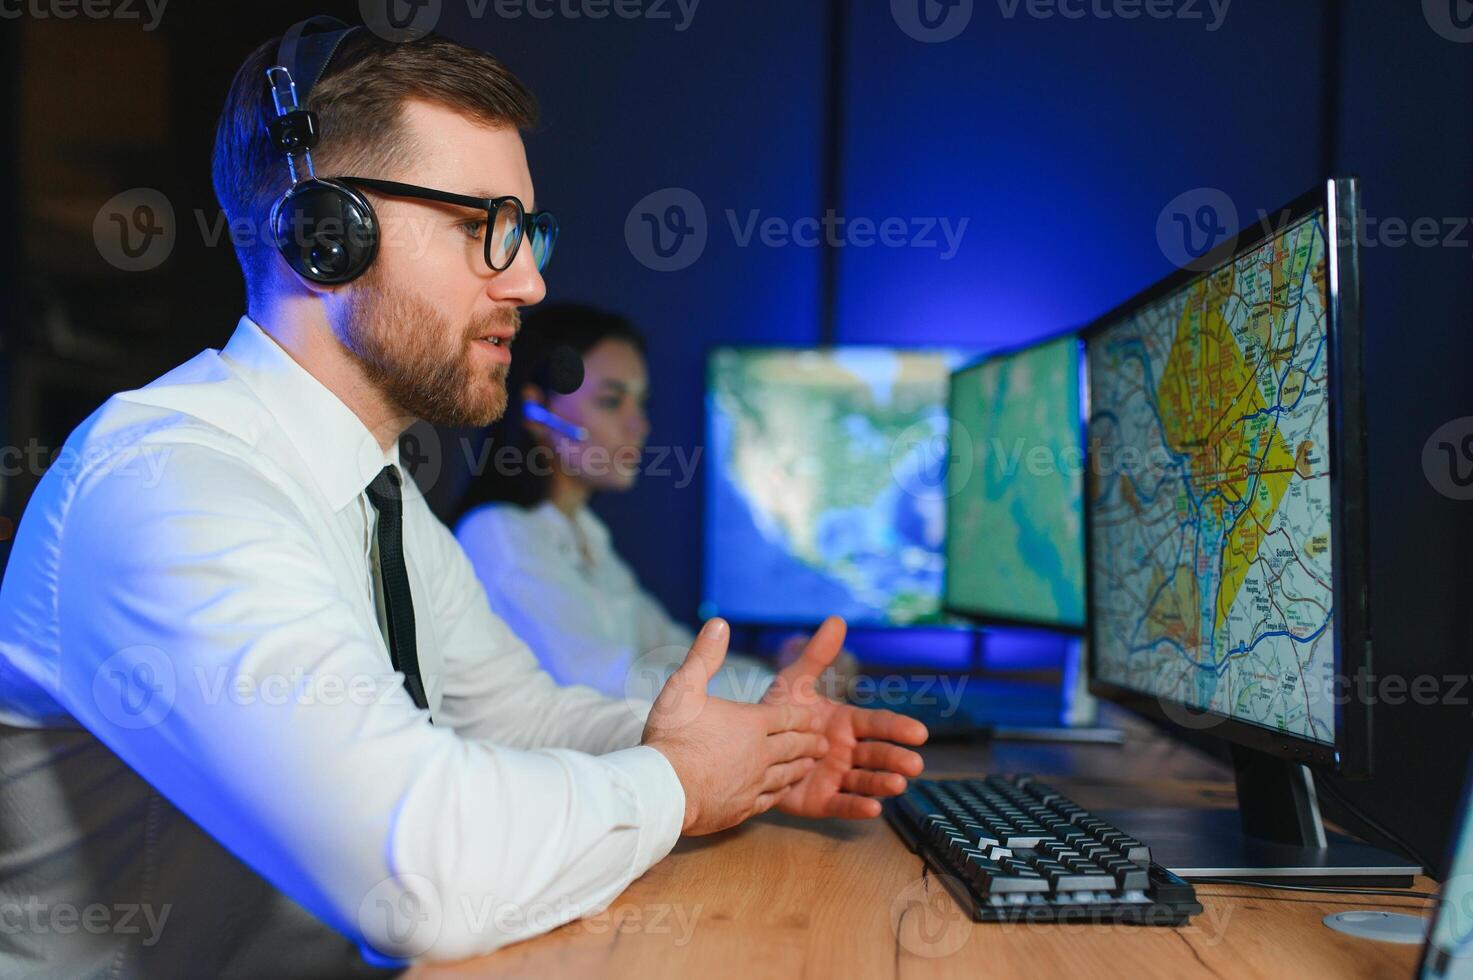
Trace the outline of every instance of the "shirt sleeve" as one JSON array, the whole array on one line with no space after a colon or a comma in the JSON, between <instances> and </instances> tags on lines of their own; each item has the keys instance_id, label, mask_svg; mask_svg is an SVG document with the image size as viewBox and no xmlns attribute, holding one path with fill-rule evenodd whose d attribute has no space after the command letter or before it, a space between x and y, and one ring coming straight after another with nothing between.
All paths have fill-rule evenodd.
<instances>
[{"instance_id":1,"label":"shirt sleeve","mask_svg":"<svg viewBox=\"0 0 1473 980\"><path fill-rule=\"evenodd\" d=\"M563 748L527 748L537 739L524 733L518 747L463 735L453 724L435 725L414 708L359 608L348 600L301 501L275 482L273 465L206 446L153 444L144 451L165 454L162 483L147 488L98 464L78 475L60 528L54 575L62 630L58 688L69 712L204 829L284 892L372 954L395 959L449 960L480 954L602 908L673 846L683 817L684 795L669 763L653 748L633 747L598 757ZM488 634L451 653L458 672L477 657L490 661L502 639L488 616L472 617ZM505 688L537 679L512 645Z\"/></svg>"},{"instance_id":2,"label":"shirt sleeve","mask_svg":"<svg viewBox=\"0 0 1473 980\"><path fill-rule=\"evenodd\" d=\"M431 517L437 573L446 586L436 592L438 614L448 630L445 648L445 695L440 719L466 736L522 747L565 747L596 753L638 745L653 698L615 688L606 695L588 684L560 685L523 640L494 612L469 557L449 530ZM571 617L555 607L546 611L549 623L566 623Z\"/></svg>"}]
</instances>

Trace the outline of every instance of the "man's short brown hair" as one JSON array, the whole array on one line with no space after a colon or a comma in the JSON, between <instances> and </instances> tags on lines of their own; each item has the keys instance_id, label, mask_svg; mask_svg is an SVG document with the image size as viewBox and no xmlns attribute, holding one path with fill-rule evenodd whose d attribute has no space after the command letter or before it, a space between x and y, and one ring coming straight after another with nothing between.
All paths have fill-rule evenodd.
<instances>
[{"instance_id":1,"label":"man's short brown hair","mask_svg":"<svg viewBox=\"0 0 1473 980\"><path fill-rule=\"evenodd\" d=\"M378 177L392 174L415 152L401 119L405 99L418 99L459 111L480 122L526 130L535 124L539 109L529 90L496 58L432 34L401 43L391 43L362 28L346 38L304 104L318 115L321 136L313 155L316 172L323 177L351 173ZM276 62L279 36L259 46L238 69L226 98L217 129L213 158L213 183L217 199L232 227L250 228L249 234L236 236L236 249L250 296L268 272L274 251L267 225L271 207L290 185L285 156L269 142L266 126L275 113L264 72Z\"/></svg>"}]
</instances>

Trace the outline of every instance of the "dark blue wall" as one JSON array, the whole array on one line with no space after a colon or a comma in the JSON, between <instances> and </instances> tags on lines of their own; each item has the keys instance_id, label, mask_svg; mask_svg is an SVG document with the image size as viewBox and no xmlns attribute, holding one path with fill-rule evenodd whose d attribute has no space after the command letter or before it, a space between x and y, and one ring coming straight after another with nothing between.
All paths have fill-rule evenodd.
<instances>
[{"instance_id":1,"label":"dark blue wall","mask_svg":"<svg viewBox=\"0 0 1473 980\"><path fill-rule=\"evenodd\" d=\"M1000 3L978 1L964 31L952 41L924 44L900 30L889 3L850 3L843 148L843 210L850 214L965 217L970 222L956 257L944 262L933 249L845 249L841 265L838 337L844 341L1007 345L1086 322L1164 275L1173 268L1156 241L1159 212L1179 193L1203 186L1224 190L1242 211L1275 207L1304 191L1321 175L1324 4L1235 2L1215 32L1200 21L1030 19L1021 5L1011 20Z\"/></svg>"}]
</instances>

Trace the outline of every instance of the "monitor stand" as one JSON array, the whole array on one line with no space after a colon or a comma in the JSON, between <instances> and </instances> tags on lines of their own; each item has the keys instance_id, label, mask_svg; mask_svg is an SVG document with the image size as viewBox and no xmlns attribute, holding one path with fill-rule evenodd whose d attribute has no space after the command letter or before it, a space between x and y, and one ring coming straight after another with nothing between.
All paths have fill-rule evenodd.
<instances>
[{"instance_id":1,"label":"monitor stand","mask_svg":"<svg viewBox=\"0 0 1473 980\"><path fill-rule=\"evenodd\" d=\"M1312 776L1306 765L1236 745L1232 749L1239 808L1159 808L1121 811L1101 810L1098 815L1151 847L1153 860L1186 879L1232 877L1285 883L1351 887L1409 887L1422 868L1413 861L1325 828L1320 813Z\"/></svg>"}]
</instances>

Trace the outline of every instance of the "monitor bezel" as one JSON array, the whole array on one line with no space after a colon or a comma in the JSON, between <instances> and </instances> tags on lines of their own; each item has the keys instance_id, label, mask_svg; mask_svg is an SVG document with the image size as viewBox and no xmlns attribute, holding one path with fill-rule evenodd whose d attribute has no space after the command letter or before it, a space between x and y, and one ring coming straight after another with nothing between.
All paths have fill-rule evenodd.
<instances>
[{"instance_id":1,"label":"monitor bezel","mask_svg":"<svg viewBox=\"0 0 1473 980\"><path fill-rule=\"evenodd\" d=\"M1333 614L1335 727L1333 745L1271 729L1216 712L1198 712L1187 705L1099 679L1093 575L1094 546L1087 488L1084 509L1089 682L1089 692L1150 718L1178 724L1248 748L1357 778L1371 775L1371 699L1355 698L1353 685L1371 672L1365 472L1365 438L1358 236L1360 209L1358 181L1354 177L1332 178L1219 245L1190 268L1182 268L1091 322L1079 332L1086 349L1086 474L1092 472L1088 431L1093 417L1092 390L1088 373L1088 344L1124 316L1175 291L1243 253L1257 247L1288 226L1323 208L1326 222L1327 310L1330 321L1327 333L1330 434L1329 438L1332 563L1336 601Z\"/></svg>"},{"instance_id":2,"label":"monitor bezel","mask_svg":"<svg viewBox=\"0 0 1473 980\"><path fill-rule=\"evenodd\" d=\"M970 354L977 348L933 345L907 346L877 343L802 344L773 342L769 343L715 343L706 348L702 400L702 435L705 448L701 469L702 479L702 529L700 544L700 597L698 605L702 619L719 617L742 629L795 630L815 629L830 613L825 613L813 619L767 615L753 617L721 609L710 600L711 559L708 554L714 489L712 468L717 464L710 448L710 398L714 360L719 352L828 355L845 350L880 351L961 359L964 364L976 358ZM945 608L938 606L935 618L904 622L882 619L845 619L849 629L869 631L922 629L957 630L971 629L970 623L947 622ZM946 399L949 404L951 371L947 371Z\"/></svg>"},{"instance_id":3,"label":"monitor bezel","mask_svg":"<svg viewBox=\"0 0 1473 980\"><path fill-rule=\"evenodd\" d=\"M950 601L951 561L949 550L953 535L950 517L951 498L948 469L946 540L943 550L942 609L944 614L957 617L976 626L1015 627L1044 630L1063 635L1078 637L1086 636L1088 631L1088 602L1086 597L1084 620L1078 624L1004 614L954 604ZM947 403L948 425L955 424L954 400L959 376L991 362L1025 353L1064 340L1073 340L1076 350L1076 379L1080 386L1080 414L1077 431L1081 461L1085 461L1084 398L1085 371L1083 341L1078 331L1072 329L988 352L960 366L949 375ZM1088 572L1087 553L1082 549L1081 557L1085 560L1085 577ZM1081 513L1083 509L1083 488L1081 484ZM1083 470L1079 476L1083 482Z\"/></svg>"}]
</instances>

